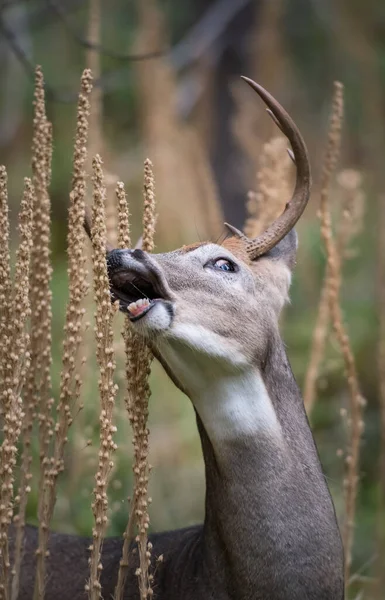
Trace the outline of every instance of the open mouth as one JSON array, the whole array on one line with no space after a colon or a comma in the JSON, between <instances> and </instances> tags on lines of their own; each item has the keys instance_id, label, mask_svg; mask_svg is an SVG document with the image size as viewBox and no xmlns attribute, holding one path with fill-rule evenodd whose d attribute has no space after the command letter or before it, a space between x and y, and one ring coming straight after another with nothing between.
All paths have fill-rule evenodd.
<instances>
[{"instance_id":1,"label":"open mouth","mask_svg":"<svg viewBox=\"0 0 385 600\"><path fill-rule=\"evenodd\" d=\"M112 299L120 301L120 309L127 314L132 322L138 321L142 318L154 307L156 303L168 300L165 291L155 278L151 278L153 281L148 280L126 269L119 269L110 274L110 280Z\"/></svg>"}]
</instances>

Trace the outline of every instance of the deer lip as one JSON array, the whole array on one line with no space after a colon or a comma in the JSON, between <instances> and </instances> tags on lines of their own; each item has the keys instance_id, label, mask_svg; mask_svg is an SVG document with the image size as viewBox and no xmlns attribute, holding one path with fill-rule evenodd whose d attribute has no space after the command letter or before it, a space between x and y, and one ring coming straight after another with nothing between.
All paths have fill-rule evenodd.
<instances>
[{"instance_id":1,"label":"deer lip","mask_svg":"<svg viewBox=\"0 0 385 600\"><path fill-rule=\"evenodd\" d=\"M156 303L164 301L160 298L152 300L146 301L149 303L138 308L134 308L136 307L132 306L138 303L132 303L127 306L125 311L127 314L131 322L135 322L141 319L154 307Z\"/></svg>"},{"instance_id":2,"label":"deer lip","mask_svg":"<svg viewBox=\"0 0 385 600\"><path fill-rule=\"evenodd\" d=\"M145 316L154 306L158 302L169 300L167 292L154 274L150 273L148 278L126 269L119 269L110 274L110 288L113 301L118 300L120 305L120 310L128 315L132 322L137 321Z\"/></svg>"}]
</instances>

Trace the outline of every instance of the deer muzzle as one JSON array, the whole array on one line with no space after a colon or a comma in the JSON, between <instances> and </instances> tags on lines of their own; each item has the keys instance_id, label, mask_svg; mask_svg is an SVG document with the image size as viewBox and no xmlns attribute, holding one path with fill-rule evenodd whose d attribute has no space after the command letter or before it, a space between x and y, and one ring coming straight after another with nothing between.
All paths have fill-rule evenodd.
<instances>
[{"instance_id":1,"label":"deer muzzle","mask_svg":"<svg viewBox=\"0 0 385 600\"><path fill-rule=\"evenodd\" d=\"M173 298L164 276L155 259L145 252L139 249L132 250L126 249L114 249L107 254L107 263L112 301L119 301L120 310L128 315L132 322L138 321L144 317L160 302L171 305Z\"/></svg>"}]
</instances>

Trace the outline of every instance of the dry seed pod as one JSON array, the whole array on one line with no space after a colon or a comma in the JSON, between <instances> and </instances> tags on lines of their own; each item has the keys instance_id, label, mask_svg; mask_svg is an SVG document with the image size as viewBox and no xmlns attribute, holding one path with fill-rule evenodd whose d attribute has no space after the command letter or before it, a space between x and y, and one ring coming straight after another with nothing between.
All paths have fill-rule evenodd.
<instances>
[{"instance_id":1,"label":"dry seed pod","mask_svg":"<svg viewBox=\"0 0 385 600\"><path fill-rule=\"evenodd\" d=\"M345 521L342 534L345 551L345 585L348 586L350 569L354 527L354 520L359 477L358 473L360 450L360 442L363 430L362 411L364 405L359 387L354 357L348 334L345 327L340 302L341 274L341 263L336 244L333 236L330 211L328 205L328 196L331 177L339 155L340 140L343 115L343 87L341 83L335 81L333 104L329 130L328 145L324 164L321 191L320 213L321 217L321 234L325 245L327 256L327 267L329 275L328 289L329 305L334 332L338 341L344 361L350 401L349 436L349 444L346 461L347 467L346 477L344 481L345 495Z\"/></svg>"},{"instance_id":2,"label":"dry seed pod","mask_svg":"<svg viewBox=\"0 0 385 600\"><path fill-rule=\"evenodd\" d=\"M130 513L124 536L124 541L115 595L116 600L123 600L124 587L128 572L129 550L130 543L134 536L134 526L136 521L138 532L137 539L139 554L139 566L137 573L141 600L146 600L153 595L152 584L152 576L149 572L151 561L151 547L148 542L147 530L149 525L148 503L148 487L150 468L148 461L149 431L147 426L148 412L148 402L150 395L148 380L152 358L152 354L142 338L134 332L127 317L123 333L125 343L127 388L126 405L133 432L134 462L133 468L134 476L134 493L130 509ZM151 160L147 159L144 165L144 202L143 225L143 249L149 252L153 250L154 244L153 238L155 230L155 208L154 179ZM120 242L122 248L125 242L124 233L127 229L128 219L128 206L123 200L119 211L120 223Z\"/></svg>"},{"instance_id":3,"label":"dry seed pod","mask_svg":"<svg viewBox=\"0 0 385 600\"><path fill-rule=\"evenodd\" d=\"M90 559L90 580L86 587L90 600L96 600L101 597L100 579L101 565L101 550L106 531L108 520L107 516L108 502L107 488L113 465L112 454L117 448L113 438L116 428L112 422L114 402L116 389L113 379L115 368L115 362L113 346L113 317L118 306L111 305L109 283L106 259L106 250L107 236L105 218L105 199L106 193L103 179L102 162L98 154L93 161L93 170L94 196L92 230L94 285L94 291L96 303L96 323L95 327L96 341L96 352L100 373L99 385L100 407L100 446L98 468L95 478L94 499L92 506L95 523L93 530L93 541Z\"/></svg>"},{"instance_id":4,"label":"dry seed pod","mask_svg":"<svg viewBox=\"0 0 385 600\"><path fill-rule=\"evenodd\" d=\"M49 468L43 469L43 477L39 499L39 546L37 556L37 575L35 585L35 596L43 600L46 577L45 559L47 551L49 528L55 506L57 478L64 467L64 449L66 444L68 431L73 419L71 410L80 397L81 378L78 363L75 359L79 350L82 334L82 324L84 313L82 303L88 288L84 246L85 242L83 227L86 185L85 180L85 167L88 129L89 97L92 87L92 76L90 70L85 70L82 75L80 92L78 102L77 121L73 161L73 175L68 218L68 259L69 297L66 310L65 335L63 346L63 363L60 384L60 399L57 407L58 417L54 429L47 411L45 418L47 435L43 436L44 458L48 455L48 437L55 432L53 455L48 460ZM50 309L50 296L48 295L45 310L49 314ZM46 157L44 165L48 171L49 163ZM50 360L50 352L47 352L46 361ZM49 347L47 334L45 347ZM30 370L35 373L36 365ZM49 410L50 401L45 410Z\"/></svg>"},{"instance_id":5,"label":"dry seed pod","mask_svg":"<svg viewBox=\"0 0 385 600\"><path fill-rule=\"evenodd\" d=\"M8 547L8 528L11 522L13 514L14 490L14 471L16 463L17 445L22 428L24 416L21 392L24 384L26 371L29 365L29 336L26 330L26 321L30 314L29 293L29 273L31 253L32 233L32 209L34 197L31 179L26 178L24 192L19 217L20 244L17 252L12 299L9 315L10 320L9 337L6 354L7 358L6 364L3 370L7 387L1 399L4 418L3 430L4 434L2 444L0 448L0 479L2 483L0 490L0 587L6 600L10 597L10 561Z\"/></svg>"}]
</instances>

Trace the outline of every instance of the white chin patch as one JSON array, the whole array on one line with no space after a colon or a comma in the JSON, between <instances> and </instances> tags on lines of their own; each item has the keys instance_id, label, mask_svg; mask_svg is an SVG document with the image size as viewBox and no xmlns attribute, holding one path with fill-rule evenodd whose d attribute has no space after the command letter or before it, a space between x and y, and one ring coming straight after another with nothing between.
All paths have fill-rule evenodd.
<instances>
[{"instance_id":1,"label":"white chin patch","mask_svg":"<svg viewBox=\"0 0 385 600\"><path fill-rule=\"evenodd\" d=\"M149 312L136 322L132 322L133 326L143 333L150 333L148 334L165 331L170 328L172 321L172 317L168 309L163 302L156 302Z\"/></svg>"}]
</instances>

